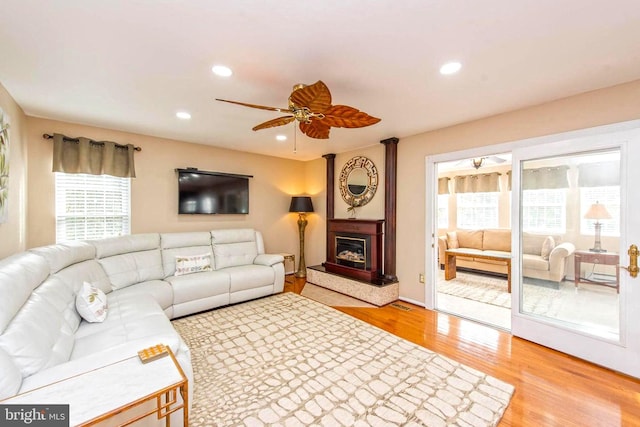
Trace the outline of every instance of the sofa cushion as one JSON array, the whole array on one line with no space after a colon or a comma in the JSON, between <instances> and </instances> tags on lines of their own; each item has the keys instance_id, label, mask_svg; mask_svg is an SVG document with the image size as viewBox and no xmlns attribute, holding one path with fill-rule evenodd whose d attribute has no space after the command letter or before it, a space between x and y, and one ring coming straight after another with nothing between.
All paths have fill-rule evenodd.
<instances>
[{"instance_id":1,"label":"sofa cushion","mask_svg":"<svg viewBox=\"0 0 640 427\"><path fill-rule=\"evenodd\" d=\"M82 322L75 336L75 342L71 356L72 360L90 355L112 347L147 338L158 336L177 335L160 306L149 296L112 292L108 297L110 312L103 323L94 323ZM180 338L176 336L174 346Z\"/></svg>"},{"instance_id":2,"label":"sofa cushion","mask_svg":"<svg viewBox=\"0 0 640 427\"><path fill-rule=\"evenodd\" d=\"M522 265L523 269L527 269L543 271L549 271L549 261L545 260L539 255L523 254Z\"/></svg>"},{"instance_id":3,"label":"sofa cushion","mask_svg":"<svg viewBox=\"0 0 640 427\"><path fill-rule=\"evenodd\" d=\"M23 252L6 258L0 261L0 310L0 335L4 332L7 326L29 298L30 298L32 291L36 288L46 279L50 272L50 268L46 260L42 257L36 254L27 252Z\"/></svg>"},{"instance_id":4,"label":"sofa cushion","mask_svg":"<svg viewBox=\"0 0 640 427\"><path fill-rule=\"evenodd\" d=\"M30 251L38 254L44 257L49 264L52 274L57 272L68 266L81 262L94 259L96 255L96 250L95 246L86 242L76 241L72 241L63 243L31 249Z\"/></svg>"},{"instance_id":5,"label":"sofa cushion","mask_svg":"<svg viewBox=\"0 0 640 427\"><path fill-rule=\"evenodd\" d=\"M450 249L456 249L460 247L459 242L456 231L446 232L447 247Z\"/></svg>"},{"instance_id":6,"label":"sofa cushion","mask_svg":"<svg viewBox=\"0 0 640 427\"><path fill-rule=\"evenodd\" d=\"M548 260L551 252L555 247L556 245L555 241L552 236L547 236L543 242L543 244L541 250L541 256L544 260Z\"/></svg>"},{"instance_id":7,"label":"sofa cushion","mask_svg":"<svg viewBox=\"0 0 640 427\"><path fill-rule=\"evenodd\" d=\"M164 279L171 284L174 295L173 300L174 305L222 294L229 293L230 285L230 280L229 275L223 272L214 271L212 272L204 272L181 276L174 276Z\"/></svg>"},{"instance_id":8,"label":"sofa cushion","mask_svg":"<svg viewBox=\"0 0 640 427\"><path fill-rule=\"evenodd\" d=\"M258 246L256 242L256 232L252 229L236 229L232 230L215 230L211 232L214 257L215 261L215 269L217 270L229 267L251 264L258 254Z\"/></svg>"},{"instance_id":9,"label":"sofa cushion","mask_svg":"<svg viewBox=\"0 0 640 427\"><path fill-rule=\"evenodd\" d=\"M160 251L159 249L149 250L111 256L98 260L109 277L111 284L113 290L120 289L138 283L151 280L158 280L164 278L164 273Z\"/></svg>"},{"instance_id":10,"label":"sofa cushion","mask_svg":"<svg viewBox=\"0 0 640 427\"><path fill-rule=\"evenodd\" d=\"M13 362L12 358L4 350L0 349L0 400L13 396L18 392L22 383L22 377L18 368Z\"/></svg>"},{"instance_id":11,"label":"sofa cushion","mask_svg":"<svg viewBox=\"0 0 640 427\"><path fill-rule=\"evenodd\" d=\"M223 271L229 275L230 279L230 292L232 293L244 290L256 288L273 284L275 280L275 272L273 268L260 265L250 265L246 266L225 268Z\"/></svg>"},{"instance_id":12,"label":"sofa cushion","mask_svg":"<svg viewBox=\"0 0 640 427\"><path fill-rule=\"evenodd\" d=\"M59 364L69 359L73 346L74 335L78 328L80 318L75 309L75 295L72 289L58 278L50 277L32 291L31 295L0 337L0 348L12 356L14 363L19 368L23 378L31 375L45 368Z\"/></svg>"},{"instance_id":13,"label":"sofa cushion","mask_svg":"<svg viewBox=\"0 0 640 427\"><path fill-rule=\"evenodd\" d=\"M211 241L211 232L189 232L187 233L165 233L161 234L162 261L165 277L172 276L175 274L176 260L176 256L188 256L208 253L212 254ZM211 267L215 268L213 263ZM212 256L212 263L214 261Z\"/></svg>"},{"instance_id":14,"label":"sofa cushion","mask_svg":"<svg viewBox=\"0 0 640 427\"><path fill-rule=\"evenodd\" d=\"M160 306L164 311L173 304L173 289L169 282L162 280L152 280L135 284L135 285L117 290L116 292L122 296L143 297L151 296Z\"/></svg>"},{"instance_id":15,"label":"sofa cushion","mask_svg":"<svg viewBox=\"0 0 640 427\"><path fill-rule=\"evenodd\" d=\"M511 230L492 229L484 230L483 237L483 250L490 250L507 252L511 252Z\"/></svg>"},{"instance_id":16,"label":"sofa cushion","mask_svg":"<svg viewBox=\"0 0 640 427\"><path fill-rule=\"evenodd\" d=\"M85 281L80 291L76 297L76 308L81 317L86 321L92 323L105 321L108 311L107 297L103 292L94 286Z\"/></svg>"},{"instance_id":17,"label":"sofa cushion","mask_svg":"<svg viewBox=\"0 0 640 427\"><path fill-rule=\"evenodd\" d=\"M467 248L483 250L483 230L457 230L456 232L460 248Z\"/></svg>"},{"instance_id":18,"label":"sofa cushion","mask_svg":"<svg viewBox=\"0 0 640 427\"><path fill-rule=\"evenodd\" d=\"M111 293L111 282L105 271L97 260L93 259L74 264L59 271L52 276L59 278L70 286L74 291L77 294L85 281L90 283L97 288L106 294Z\"/></svg>"},{"instance_id":19,"label":"sofa cushion","mask_svg":"<svg viewBox=\"0 0 640 427\"><path fill-rule=\"evenodd\" d=\"M121 254L125 254L156 249L159 249L160 245L160 235L156 233L150 233L146 234L139 234L115 237L92 241L88 242L96 247L96 254L97 258L103 258Z\"/></svg>"}]
</instances>

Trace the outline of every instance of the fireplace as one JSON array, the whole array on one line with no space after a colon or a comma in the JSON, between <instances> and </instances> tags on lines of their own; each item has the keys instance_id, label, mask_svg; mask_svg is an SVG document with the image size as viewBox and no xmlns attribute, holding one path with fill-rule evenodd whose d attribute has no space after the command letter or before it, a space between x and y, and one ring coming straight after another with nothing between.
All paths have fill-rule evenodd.
<instances>
[{"instance_id":1,"label":"fireplace","mask_svg":"<svg viewBox=\"0 0 640 427\"><path fill-rule=\"evenodd\" d=\"M329 245L328 258L324 268L328 271L361 280L373 281L382 277L382 234L383 220L330 219L328 226L329 230L328 241Z\"/></svg>"},{"instance_id":2,"label":"fireplace","mask_svg":"<svg viewBox=\"0 0 640 427\"><path fill-rule=\"evenodd\" d=\"M365 270L370 266L371 262L368 256L371 250L367 250L370 245L370 236L350 235L341 234L335 236L335 243L336 263L363 270Z\"/></svg>"}]
</instances>

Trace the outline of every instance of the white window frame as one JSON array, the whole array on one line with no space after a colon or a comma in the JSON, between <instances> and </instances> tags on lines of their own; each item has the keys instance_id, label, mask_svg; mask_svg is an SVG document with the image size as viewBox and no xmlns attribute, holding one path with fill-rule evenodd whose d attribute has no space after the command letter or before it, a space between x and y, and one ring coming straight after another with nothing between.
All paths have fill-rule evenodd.
<instances>
[{"instance_id":1,"label":"white window frame","mask_svg":"<svg viewBox=\"0 0 640 427\"><path fill-rule=\"evenodd\" d=\"M456 227L462 229L476 229L499 228L499 192L471 192L469 193L456 193L456 200L457 207L456 214Z\"/></svg>"},{"instance_id":2,"label":"white window frame","mask_svg":"<svg viewBox=\"0 0 640 427\"><path fill-rule=\"evenodd\" d=\"M130 234L131 212L131 191L130 178L122 178L105 175L71 174L56 172L55 178L56 242L75 240L91 240Z\"/></svg>"}]
</instances>

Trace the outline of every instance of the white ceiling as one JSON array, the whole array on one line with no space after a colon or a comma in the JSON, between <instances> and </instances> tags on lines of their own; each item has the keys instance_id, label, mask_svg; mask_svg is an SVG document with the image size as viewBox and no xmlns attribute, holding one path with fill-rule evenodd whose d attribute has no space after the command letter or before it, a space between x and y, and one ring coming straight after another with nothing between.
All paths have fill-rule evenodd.
<instances>
[{"instance_id":1,"label":"white ceiling","mask_svg":"<svg viewBox=\"0 0 640 427\"><path fill-rule=\"evenodd\" d=\"M67 121L307 161L330 152L337 153L371 145L391 136L402 137L640 78L640 2L636 0L326 0L322 1L256 0L215 1L211 0L3 0L0 6L0 81L28 115ZM285 108L293 85L323 80L331 90L334 104L349 104L383 120L378 124L362 129L332 129L330 140L313 140L297 133L298 153L293 153L293 125L253 132L252 126L282 114L213 101L220 98ZM454 59L464 64L457 76L441 76L438 67ZM225 64L235 71L231 78L219 78L210 72L213 64ZM183 122L174 116L179 109L191 112L192 120ZM290 140L278 143L274 135L284 132Z\"/></svg>"}]
</instances>

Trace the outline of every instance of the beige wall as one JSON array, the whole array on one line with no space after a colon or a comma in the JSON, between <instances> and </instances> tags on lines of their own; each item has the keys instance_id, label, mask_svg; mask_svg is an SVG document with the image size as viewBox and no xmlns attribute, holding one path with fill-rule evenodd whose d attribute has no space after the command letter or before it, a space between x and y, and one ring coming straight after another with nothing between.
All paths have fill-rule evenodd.
<instances>
[{"instance_id":1,"label":"beige wall","mask_svg":"<svg viewBox=\"0 0 640 427\"><path fill-rule=\"evenodd\" d=\"M27 139L29 150L28 223L27 248L55 243L54 175L51 171L52 159L52 141L41 138L43 133L61 133L72 137L83 136L98 140L110 140L122 143L131 143L143 148L135 154L136 170L137 177L132 180L132 233L194 231L228 228L249 227L259 230L264 234L266 251L298 253L298 240L297 215L288 213L290 196L306 193L305 163L296 161L141 135L74 124L28 117ZM177 215L178 195L176 168L194 167L204 170L253 175L250 181L250 213L246 215ZM310 218L310 229L315 227L316 218ZM317 263L323 260L308 257L308 261Z\"/></svg>"},{"instance_id":2,"label":"beige wall","mask_svg":"<svg viewBox=\"0 0 640 427\"><path fill-rule=\"evenodd\" d=\"M7 222L0 224L0 259L25 249L26 241L26 226L27 204L26 196L27 186L27 154L25 138L26 126L26 117L24 112L0 83L0 107L7 118L10 126L9 133L10 142L9 147L9 186L8 215Z\"/></svg>"},{"instance_id":3,"label":"beige wall","mask_svg":"<svg viewBox=\"0 0 640 427\"><path fill-rule=\"evenodd\" d=\"M501 143L636 119L640 119L640 80L575 96L532 107L401 139L398 145L398 188L397 237L398 257L397 272L400 282L400 293L402 297L421 302L425 300L424 285L418 282L418 275L426 270L425 261L425 203L430 201L430 196L425 199L425 163L428 156L448 152Z\"/></svg>"}]
</instances>

